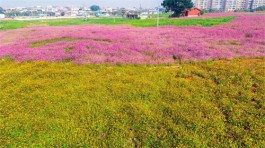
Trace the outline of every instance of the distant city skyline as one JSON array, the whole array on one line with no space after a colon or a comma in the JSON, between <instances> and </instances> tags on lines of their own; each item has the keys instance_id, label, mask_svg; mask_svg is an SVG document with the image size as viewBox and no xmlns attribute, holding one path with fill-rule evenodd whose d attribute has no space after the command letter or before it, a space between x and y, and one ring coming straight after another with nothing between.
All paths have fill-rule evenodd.
<instances>
[{"instance_id":1,"label":"distant city skyline","mask_svg":"<svg viewBox=\"0 0 265 148\"><path fill-rule=\"evenodd\" d=\"M195 8L196 7L200 9L213 10L219 11L223 11L228 12L226 11L244 10L249 10L256 9L256 8L261 6L265 6L265 0L197 0L195 4Z\"/></svg>"},{"instance_id":2,"label":"distant city skyline","mask_svg":"<svg viewBox=\"0 0 265 148\"><path fill-rule=\"evenodd\" d=\"M36 5L43 6L51 5L56 6L85 6L98 5L102 7L115 7L113 8L120 7L130 8L135 7L140 7L140 5L144 8L151 8L155 7L160 6L163 1L163 0L117 0L0 0L0 7L8 8L15 7L21 7L38 6Z\"/></svg>"}]
</instances>

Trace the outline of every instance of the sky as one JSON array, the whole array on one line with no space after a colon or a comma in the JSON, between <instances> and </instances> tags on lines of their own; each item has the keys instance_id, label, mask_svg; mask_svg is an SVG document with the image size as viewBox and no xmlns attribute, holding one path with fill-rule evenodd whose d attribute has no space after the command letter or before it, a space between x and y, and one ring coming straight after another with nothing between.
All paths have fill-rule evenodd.
<instances>
[{"instance_id":1,"label":"sky","mask_svg":"<svg viewBox=\"0 0 265 148\"><path fill-rule=\"evenodd\" d=\"M95 4L100 6L101 7L115 7L113 8L119 7L123 7L127 8L138 7L142 6L142 8L152 8L156 7L161 4L163 0L0 0L0 7L7 8L15 7L19 7L36 6L36 5L43 6L51 5L56 6L90 6Z\"/></svg>"}]
</instances>

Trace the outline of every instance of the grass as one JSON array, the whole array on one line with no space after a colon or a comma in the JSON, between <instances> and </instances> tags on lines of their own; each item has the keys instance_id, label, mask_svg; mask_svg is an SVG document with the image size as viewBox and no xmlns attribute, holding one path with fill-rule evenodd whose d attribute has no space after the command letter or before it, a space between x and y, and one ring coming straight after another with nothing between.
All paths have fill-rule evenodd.
<instances>
[{"instance_id":1,"label":"grass","mask_svg":"<svg viewBox=\"0 0 265 148\"><path fill-rule=\"evenodd\" d=\"M50 43L54 43L62 41L73 41L80 40L84 40L84 38L75 38L64 37L60 38L57 38L46 40L39 41L32 43L30 47L33 48L40 47Z\"/></svg>"},{"instance_id":2,"label":"grass","mask_svg":"<svg viewBox=\"0 0 265 148\"><path fill-rule=\"evenodd\" d=\"M112 42L112 41L108 39L92 38L76 38L66 37L62 37L60 38L56 38L45 40L37 41L32 43L30 47L33 48L40 47L50 43L54 43L62 41L70 41L85 40L92 40L100 42Z\"/></svg>"},{"instance_id":3,"label":"grass","mask_svg":"<svg viewBox=\"0 0 265 148\"><path fill-rule=\"evenodd\" d=\"M162 65L77 65L70 62L59 62L55 63L43 62L29 62L19 63L6 59L0 60L0 145L7 147L52 147L56 146L71 147L182 147L263 147L265 136L265 103L264 99L265 91L264 58L221 60L198 62L188 62L180 64Z\"/></svg>"},{"instance_id":4,"label":"grass","mask_svg":"<svg viewBox=\"0 0 265 148\"><path fill-rule=\"evenodd\" d=\"M82 19L67 19L45 20L23 21L14 20L2 21L0 23L0 30L23 28L31 26L37 26L41 25L56 26L79 25L86 24L96 24L113 25L117 25L126 24L135 26L140 27L153 27L157 25L157 21L154 17L154 19L136 20L117 18L115 22L113 18L92 18L85 21ZM231 16L230 17L208 18L199 18L177 19L171 19L162 17L160 20L160 25L163 26L167 25L180 26L212 26L221 24L232 20L236 17Z\"/></svg>"}]
</instances>

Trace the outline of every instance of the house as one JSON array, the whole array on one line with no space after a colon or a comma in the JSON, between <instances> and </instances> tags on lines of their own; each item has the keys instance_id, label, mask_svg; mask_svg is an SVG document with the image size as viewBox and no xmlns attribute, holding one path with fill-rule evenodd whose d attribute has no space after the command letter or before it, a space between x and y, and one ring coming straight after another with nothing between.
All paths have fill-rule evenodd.
<instances>
[{"instance_id":1,"label":"house","mask_svg":"<svg viewBox=\"0 0 265 148\"><path fill-rule=\"evenodd\" d=\"M190 10L184 10L182 14L183 17L196 17L201 15L201 10L197 8L194 8Z\"/></svg>"},{"instance_id":2,"label":"house","mask_svg":"<svg viewBox=\"0 0 265 148\"><path fill-rule=\"evenodd\" d=\"M129 19L135 19L139 18L139 15L134 13L129 13L125 16Z\"/></svg>"},{"instance_id":3,"label":"house","mask_svg":"<svg viewBox=\"0 0 265 148\"><path fill-rule=\"evenodd\" d=\"M0 19L4 19L5 18L5 14L0 13Z\"/></svg>"},{"instance_id":4,"label":"house","mask_svg":"<svg viewBox=\"0 0 265 148\"><path fill-rule=\"evenodd\" d=\"M131 11L127 11L125 14L125 18L132 19L138 19L139 17L139 12L130 10Z\"/></svg>"},{"instance_id":5,"label":"house","mask_svg":"<svg viewBox=\"0 0 265 148\"><path fill-rule=\"evenodd\" d=\"M78 15L80 8L74 7L72 7L70 11L69 10L70 14L69 16L70 16L74 17Z\"/></svg>"}]
</instances>

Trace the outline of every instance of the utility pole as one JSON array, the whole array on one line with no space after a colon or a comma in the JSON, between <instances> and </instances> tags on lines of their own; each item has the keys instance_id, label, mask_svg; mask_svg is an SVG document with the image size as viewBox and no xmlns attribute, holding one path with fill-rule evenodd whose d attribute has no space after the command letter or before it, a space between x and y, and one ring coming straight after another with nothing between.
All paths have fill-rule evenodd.
<instances>
[{"instance_id":1,"label":"utility pole","mask_svg":"<svg viewBox=\"0 0 265 148\"><path fill-rule=\"evenodd\" d=\"M157 29L159 27L160 23L160 4L161 6L160 0L158 0L158 5L157 10L158 8L157 15Z\"/></svg>"},{"instance_id":2,"label":"utility pole","mask_svg":"<svg viewBox=\"0 0 265 148\"><path fill-rule=\"evenodd\" d=\"M160 20L159 11L160 6L158 6L157 19L157 27L159 27Z\"/></svg>"}]
</instances>

